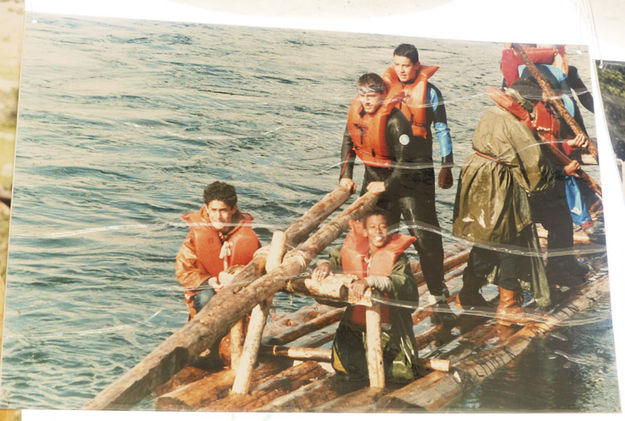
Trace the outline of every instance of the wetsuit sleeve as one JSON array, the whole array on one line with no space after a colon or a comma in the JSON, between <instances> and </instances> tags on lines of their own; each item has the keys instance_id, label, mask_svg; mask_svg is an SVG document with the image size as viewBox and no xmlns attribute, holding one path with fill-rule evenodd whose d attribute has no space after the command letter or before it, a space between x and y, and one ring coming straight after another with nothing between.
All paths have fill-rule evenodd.
<instances>
[{"instance_id":1,"label":"wetsuit sleeve","mask_svg":"<svg viewBox=\"0 0 625 421\"><path fill-rule=\"evenodd\" d=\"M449 128L447 122L446 111L442 94L435 86L428 83L427 90L427 99L433 114L433 124L437 139L439 144L442 164L453 165L453 146Z\"/></svg>"},{"instance_id":2,"label":"wetsuit sleeve","mask_svg":"<svg viewBox=\"0 0 625 421\"><path fill-rule=\"evenodd\" d=\"M175 272L178 282L187 289L193 289L198 287L204 283L210 277L209 273L205 271L198 261L195 246L193 239L193 235L190 232L185 239L178 252L176 258Z\"/></svg>"},{"instance_id":3,"label":"wetsuit sleeve","mask_svg":"<svg viewBox=\"0 0 625 421\"><path fill-rule=\"evenodd\" d=\"M401 111L394 109L387 120L386 133L387 144L392 151L395 160L391 174L384 180L386 191L390 190L400 183L401 179L410 171L414 171L415 167L415 163L418 159L418 150L417 143L413 137L411 125Z\"/></svg>"},{"instance_id":4,"label":"wetsuit sleeve","mask_svg":"<svg viewBox=\"0 0 625 421\"><path fill-rule=\"evenodd\" d=\"M391 282L395 299L405 301L410 301L412 304L417 305L419 301L419 296L417 282L411 269L409 260L405 254L402 254L397 260L390 275Z\"/></svg>"},{"instance_id":5,"label":"wetsuit sleeve","mask_svg":"<svg viewBox=\"0 0 625 421\"><path fill-rule=\"evenodd\" d=\"M569 70L567 79L571 88L574 90L579 100L586 109L594 113L594 106L593 99L592 95L579 76L577 68L574 66L569 66Z\"/></svg>"},{"instance_id":6,"label":"wetsuit sleeve","mask_svg":"<svg viewBox=\"0 0 625 421\"><path fill-rule=\"evenodd\" d=\"M353 142L350 134L346 125L342 144L341 153L341 168L339 178L339 180L343 178L353 178L353 169L355 158L355 153L353 149Z\"/></svg>"}]
</instances>

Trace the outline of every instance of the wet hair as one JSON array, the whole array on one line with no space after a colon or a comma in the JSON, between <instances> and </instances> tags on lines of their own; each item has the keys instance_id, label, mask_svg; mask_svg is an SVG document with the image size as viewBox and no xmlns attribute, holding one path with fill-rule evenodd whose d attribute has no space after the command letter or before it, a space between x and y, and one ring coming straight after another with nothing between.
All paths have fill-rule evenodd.
<instances>
[{"instance_id":1,"label":"wet hair","mask_svg":"<svg viewBox=\"0 0 625 421\"><path fill-rule=\"evenodd\" d=\"M416 64L419 60L419 56L417 48L411 44L401 44L394 50L393 55L396 56L406 57L410 59L413 64Z\"/></svg>"},{"instance_id":2,"label":"wet hair","mask_svg":"<svg viewBox=\"0 0 625 421\"><path fill-rule=\"evenodd\" d=\"M204 202L207 204L214 200L222 201L227 205L232 208L237 204L237 195L234 186L228 184L220 181L215 181L207 186L204 190L203 194Z\"/></svg>"},{"instance_id":3,"label":"wet hair","mask_svg":"<svg viewBox=\"0 0 625 421\"><path fill-rule=\"evenodd\" d=\"M378 74L374 73L367 73L359 77L357 84L359 92L363 93L372 92L386 92L386 85L384 81Z\"/></svg>"},{"instance_id":4,"label":"wet hair","mask_svg":"<svg viewBox=\"0 0 625 421\"><path fill-rule=\"evenodd\" d=\"M535 102L542 100L543 94L542 90L534 78L529 79L521 79L513 83L510 87L518 92L524 99Z\"/></svg>"},{"instance_id":5,"label":"wet hair","mask_svg":"<svg viewBox=\"0 0 625 421\"><path fill-rule=\"evenodd\" d=\"M369 211L365 213L361 219L362 224L366 226L367 219L372 216L377 215L385 216L384 217L388 224L389 217L389 213L387 210L380 207L375 207Z\"/></svg>"}]
</instances>

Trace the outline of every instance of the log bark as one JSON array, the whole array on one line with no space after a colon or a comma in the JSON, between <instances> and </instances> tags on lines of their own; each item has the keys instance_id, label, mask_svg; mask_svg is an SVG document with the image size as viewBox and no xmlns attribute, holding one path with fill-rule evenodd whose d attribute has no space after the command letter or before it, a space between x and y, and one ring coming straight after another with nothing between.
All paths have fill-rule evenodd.
<instances>
[{"instance_id":1,"label":"log bark","mask_svg":"<svg viewBox=\"0 0 625 421\"><path fill-rule=\"evenodd\" d=\"M322 368L319 364L313 361L309 361L304 363L293 366L271 377L265 379L262 383L257 385L249 394L232 394L207 406L199 409L203 411L252 411L290 392L320 379L328 377L328 372Z\"/></svg>"},{"instance_id":2,"label":"log bark","mask_svg":"<svg viewBox=\"0 0 625 421\"><path fill-rule=\"evenodd\" d=\"M330 362L332 355L332 349L324 349L304 347L288 347L275 345L273 346L265 346L261 347L261 353L264 355L270 355L289 358L299 360L312 360L320 362Z\"/></svg>"},{"instance_id":3,"label":"log bark","mask_svg":"<svg viewBox=\"0 0 625 421\"><path fill-rule=\"evenodd\" d=\"M271 337L267 337L262 341L269 345L282 345L293 341L309 333L336 322L340 319L345 310L344 308L335 308L307 322L302 323L291 328L277 335Z\"/></svg>"},{"instance_id":4,"label":"log bark","mask_svg":"<svg viewBox=\"0 0 625 421\"><path fill-rule=\"evenodd\" d=\"M252 370L257 360L258 353L263 332L273 297L272 297L255 306L252 312L244 346L239 357L234 365L234 357L232 366L236 368L236 376L232 390L232 394L246 394L249 390ZM277 268L282 262L286 249L286 235L281 231L275 231L273 235L267 259L266 270L271 271Z\"/></svg>"},{"instance_id":5,"label":"log bark","mask_svg":"<svg viewBox=\"0 0 625 421\"><path fill-rule=\"evenodd\" d=\"M229 346L230 358L230 367L237 367L239 363L243 350L244 334L243 320L240 320L234 324L230 331L230 342Z\"/></svg>"},{"instance_id":6,"label":"log bark","mask_svg":"<svg viewBox=\"0 0 625 421\"><path fill-rule=\"evenodd\" d=\"M235 285L225 288L211 299L207 305L188 323L172 335L138 364L85 405L84 409L118 409L129 408L147 396L157 386L163 383L183 367L192 363L205 350L226 334L233 324L239 320L259 302L268 298L284 287L288 279L297 275L307 267L311 260L347 229L350 220L359 218L377 203L378 195L369 193L360 198L325 225L302 245L287 254L282 265L272 272L257 279L248 285Z\"/></svg>"},{"instance_id":7,"label":"log bark","mask_svg":"<svg viewBox=\"0 0 625 421\"><path fill-rule=\"evenodd\" d=\"M333 375L319 381L311 383L287 394L257 409L262 412L291 412L314 411L316 407L340 396L367 387L367 381L349 381L337 375Z\"/></svg>"},{"instance_id":8,"label":"log bark","mask_svg":"<svg viewBox=\"0 0 625 421\"><path fill-rule=\"evenodd\" d=\"M532 75L536 80L545 94L549 98L548 101L554 105L557 111L571 128L576 135L581 135L587 136L567 110L560 99L557 97L549 85L544 79L542 75L531 60L521 45L513 43L511 46L524 63ZM569 163L572 160L561 151L552 143L547 141L546 144L563 164ZM586 173L580 170L580 177L586 181L597 194L598 196L602 197L601 187ZM593 143L588 138L588 149L598 163L598 153Z\"/></svg>"},{"instance_id":9,"label":"log bark","mask_svg":"<svg viewBox=\"0 0 625 421\"><path fill-rule=\"evenodd\" d=\"M269 309L269 307L265 301L255 307L252 312L243 350L240 360L239 365L233 365L236 369L236 376L231 393L238 394L244 394L248 392L251 380L253 367L256 363L262 335Z\"/></svg>"},{"instance_id":10,"label":"log bark","mask_svg":"<svg viewBox=\"0 0 625 421\"><path fill-rule=\"evenodd\" d=\"M234 370L227 369L212 374L202 379L184 386L174 391L158 397L156 401L156 407L160 409L177 410L183 410L196 409L207 405L219 399L226 397L229 392L235 377ZM291 362L276 360L263 363L254 371L252 383L257 384L289 367Z\"/></svg>"},{"instance_id":11,"label":"log bark","mask_svg":"<svg viewBox=\"0 0 625 421\"><path fill-rule=\"evenodd\" d=\"M385 381L384 364L382 356L381 318L379 304L375 304L366 309L365 317L366 321L367 362L368 366L368 371L370 383L370 388L384 389L386 383Z\"/></svg>"}]
</instances>

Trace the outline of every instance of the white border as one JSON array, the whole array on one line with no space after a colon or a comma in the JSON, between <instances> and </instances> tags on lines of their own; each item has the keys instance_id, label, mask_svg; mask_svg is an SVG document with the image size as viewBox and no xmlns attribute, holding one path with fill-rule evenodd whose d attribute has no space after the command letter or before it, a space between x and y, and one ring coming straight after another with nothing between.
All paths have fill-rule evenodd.
<instances>
[{"instance_id":1,"label":"white border","mask_svg":"<svg viewBox=\"0 0 625 421\"><path fill-rule=\"evenodd\" d=\"M440 4L431 7L432 1L415 0L410 12L399 15L387 16L393 5L393 1L377 0L321 0L316 2L291 0L291 4L299 4L299 13L266 14L273 6L285 5L281 0L266 0L243 15L224 11L226 1L219 4L220 11L209 9L215 1L185 0L26 0L26 19L36 22L37 15L50 13L65 15L110 17L206 23L373 33L439 38L490 41L515 40L519 42L528 41L589 45L591 58L598 59L625 61L625 43L622 39L622 24L625 20L625 9L619 0L524 0L440 0ZM625 215L625 203L608 137L603 113L597 111L597 132L601 162L601 177L604 194L604 205L608 230L607 238L616 351L620 354L625 346L623 339L623 310L619 304L625 302L625 293L622 282L625 277L625 260L620 249L625 237L625 225L619 216ZM24 410L23 421L53 421L129 419L135 414L146 420L171 420L175 416L171 413L144 412L140 413L64 411L32 411ZM211 420L267 419L267 414L211 414ZM618 361L618 374L621 391L621 404L625 405L625 386L622 361ZM188 413L175 413L176 419L192 420L207 419L208 414ZM326 8L341 10L345 13L330 16L322 11ZM292 419L293 415L271 414L270 419L277 420L286 417ZM350 7L359 7L358 18L351 18ZM472 417L499 416L495 414L464 414ZM599 95L595 95L595 110L601 110ZM593 92L598 92L595 73L593 77ZM318 414L298 414L297 417L318 417ZM363 16L363 9L372 11L370 16ZM509 413L506 417L521 416Z\"/></svg>"}]
</instances>

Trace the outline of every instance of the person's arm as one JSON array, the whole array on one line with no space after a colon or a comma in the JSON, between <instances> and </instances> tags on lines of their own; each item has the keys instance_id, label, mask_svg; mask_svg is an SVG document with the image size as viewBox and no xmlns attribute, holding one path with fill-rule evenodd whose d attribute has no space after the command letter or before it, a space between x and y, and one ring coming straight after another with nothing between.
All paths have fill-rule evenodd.
<instances>
[{"instance_id":1,"label":"person's arm","mask_svg":"<svg viewBox=\"0 0 625 421\"><path fill-rule=\"evenodd\" d=\"M178 282L187 290L192 290L197 288L209 279L210 275L200 264L197 259L196 249L193 239L193 234L189 233L182 244L177 254L176 259L175 271Z\"/></svg>"},{"instance_id":2,"label":"person's arm","mask_svg":"<svg viewBox=\"0 0 625 421\"><path fill-rule=\"evenodd\" d=\"M353 142L347 127L346 127L344 132L341 150L341 163L339 179L340 184L351 187L354 192L356 188L352 180L353 174L353 168L356 156L353 147Z\"/></svg>"},{"instance_id":3,"label":"person's arm","mask_svg":"<svg viewBox=\"0 0 625 421\"><path fill-rule=\"evenodd\" d=\"M454 165L453 160L453 146L446 116L446 111L442 94L435 86L428 84L428 101L431 106L433 115L433 124L435 133L439 144L441 159L441 170L438 177L438 184L440 188L447 189L453 185L453 175L451 169Z\"/></svg>"},{"instance_id":4,"label":"person's arm","mask_svg":"<svg viewBox=\"0 0 625 421\"><path fill-rule=\"evenodd\" d=\"M569 86L574 90L580 102L587 110L594 113L594 104L592 95L579 76L577 68L574 66L569 66L568 77Z\"/></svg>"},{"instance_id":5,"label":"person's arm","mask_svg":"<svg viewBox=\"0 0 625 421\"><path fill-rule=\"evenodd\" d=\"M419 297L418 286L410 265L409 260L405 254L401 254L397 260L391 272L390 277L394 298L399 300L412 302L415 306L418 305Z\"/></svg>"},{"instance_id":6,"label":"person's arm","mask_svg":"<svg viewBox=\"0 0 625 421\"><path fill-rule=\"evenodd\" d=\"M311 278L317 281L321 281L334 272L341 268L341 247L337 247L329 251L329 259L320 259L317 263L315 268L312 273Z\"/></svg>"}]
</instances>

